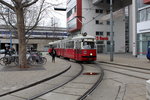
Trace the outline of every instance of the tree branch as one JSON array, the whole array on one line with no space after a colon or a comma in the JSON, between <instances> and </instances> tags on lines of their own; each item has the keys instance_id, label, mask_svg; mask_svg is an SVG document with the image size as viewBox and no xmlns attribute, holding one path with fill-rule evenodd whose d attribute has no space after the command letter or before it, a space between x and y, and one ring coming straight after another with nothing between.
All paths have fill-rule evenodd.
<instances>
[{"instance_id":1,"label":"tree branch","mask_svg":"<svg viewBox=\"0 0 150 100\"><path fill-rule=\"evenodd\" d=\"M38 1L39 0L35 0L29 3L25 3L24 2L23 7L28 7L32 5Z\"/></svg>"},{"instance_id":2,"label":"tree branch","mask_svg":"<svg viewBox=\"0 0 150 100\"><path fill-rule=\"evenodd\" d=\"M8 7L14 11L15 11L15 8L11 5L3 0L0 0L0 3Z\"/></svg>"},{"instance_id":3,"label":"tree branch","mask_svg":"<svg viewBox=\"0 0 150 100\"><path fill-rule=\"evenodd\" d=\"M26 35L30 30L33 30L38 24L40 20L39 21L40 17L40 16L43 10L42 10L45 0L43 0L42 4L41 4L39 12L37 17L36 20L35 24L29 29L26 31Z\"/></svg>"}]
</instances>

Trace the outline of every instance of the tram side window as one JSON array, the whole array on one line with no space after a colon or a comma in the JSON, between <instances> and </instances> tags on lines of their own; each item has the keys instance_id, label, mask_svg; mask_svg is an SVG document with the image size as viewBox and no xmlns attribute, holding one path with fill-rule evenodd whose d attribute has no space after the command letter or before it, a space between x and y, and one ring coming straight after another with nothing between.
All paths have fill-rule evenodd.
<instances>
[{"instance_id":1,"label":"tram side window","mask_svg":"<svg viewBox=\"0 0 150 100\"><path fill-rule=\"evenodd\" d=\"M56 48L57 48L57 44L53 44L53 47Z\"/></svg>"},{"instance_id":2,"label":"tram side window","mask_svg":"<svg viewBox=\"0 0 150 100\"><path fill-rule=\"evenodd\" d=\"M66 43L66 48L74 48L74 42L72 41L70 41Z\"/></svg>"},{"instance_id":3,"label":"tram side window","mask_svg":"<svg viewBox=\"0 0 150 100\"><path fill-rule=\"evenodd\" d=\"M60 48L60 44L59 45L58 43L57 48Z\"/></svg>"},{"instance_id":4,"label":"tram side window","mask_svg":"<svg viewBox=\"0 0 150 100\"><path fill-rule=\"evenodd\" d=\"M74 41L71 41L70 44L70 48L72 48L73 50L74 46Z\"/></svg>"}]
</instances>

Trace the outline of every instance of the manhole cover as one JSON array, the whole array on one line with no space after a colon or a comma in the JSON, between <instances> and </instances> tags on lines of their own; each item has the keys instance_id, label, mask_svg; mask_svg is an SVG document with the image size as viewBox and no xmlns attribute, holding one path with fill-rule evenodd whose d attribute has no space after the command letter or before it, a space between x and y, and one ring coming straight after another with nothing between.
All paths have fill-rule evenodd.
<instances>
[{"instance_id":1,"label":"manhole cover","mask_svg":"<svg viewBox=\"0 0 150 100\"><path fill-rule=\"evenodd\" d=\"M98 75L100 73L94 72L85 72L87 73L83 73L83 75Z\"/></svg>"}]
</instances>

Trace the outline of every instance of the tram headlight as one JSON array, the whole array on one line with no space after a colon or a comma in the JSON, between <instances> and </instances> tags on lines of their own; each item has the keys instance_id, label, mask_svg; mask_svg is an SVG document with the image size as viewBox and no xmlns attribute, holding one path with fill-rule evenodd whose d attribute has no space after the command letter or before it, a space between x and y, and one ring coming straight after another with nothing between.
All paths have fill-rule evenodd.
<instances>
[{"instance_id":1,"label":"tram headlight","mask_svg":"<svg viewBox=\"0 0 150 100\"><path fill-rule=\"evenodd\" d=\"M94 54L90 53L90 57L91 56Z\"/></svg>"}]
</instances>

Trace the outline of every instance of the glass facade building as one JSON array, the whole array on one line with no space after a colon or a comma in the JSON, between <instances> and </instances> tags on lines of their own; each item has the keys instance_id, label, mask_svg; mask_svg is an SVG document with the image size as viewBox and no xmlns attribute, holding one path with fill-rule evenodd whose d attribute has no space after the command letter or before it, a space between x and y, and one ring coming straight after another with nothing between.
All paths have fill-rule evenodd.
<instances>
[{"instance_id":1,"label":"glass facade building","mask_svg":"<svg viewBox=\"0 0 150 100\"><path fill-rule=\"evenodd\" d=\"M137 20L137 55L140 56L145 56L147 52L148 41L150 41L150 4L144 4L144 0L137 0L137 17L138 15Z\"/></svg>"}]
</instances>

